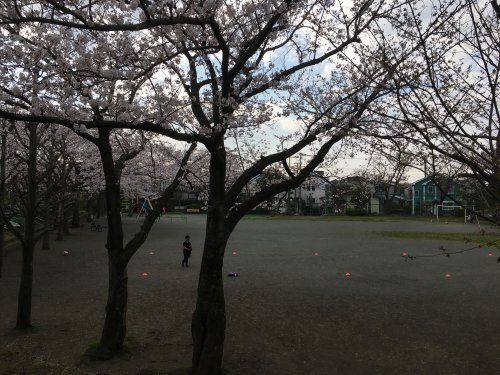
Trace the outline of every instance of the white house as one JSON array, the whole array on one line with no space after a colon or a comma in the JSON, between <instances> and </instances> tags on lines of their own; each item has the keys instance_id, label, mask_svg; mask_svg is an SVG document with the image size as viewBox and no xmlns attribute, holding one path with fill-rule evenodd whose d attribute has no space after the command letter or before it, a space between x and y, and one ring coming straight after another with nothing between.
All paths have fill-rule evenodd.
<instances>
[{"instance_id":1,"label":"white house","mask_svg":"<svg viewBox=\"0 0 500 375\"><path fill-rule=\"evenodd\" d=\"M305 207L297 207L302 213L307 208L315 211L322 210L322 209L326 195L326 187L328 182L324 176L324 171L314 171L300 186L292 191L292 195L296 200L298 205L300 200L303 205L305 201Z\"/></svg>"}]
</instances>

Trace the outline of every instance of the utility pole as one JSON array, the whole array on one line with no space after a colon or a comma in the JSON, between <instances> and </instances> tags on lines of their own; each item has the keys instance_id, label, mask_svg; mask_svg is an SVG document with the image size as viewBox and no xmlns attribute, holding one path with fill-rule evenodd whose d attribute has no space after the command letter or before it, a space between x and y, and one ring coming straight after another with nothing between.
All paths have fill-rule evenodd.
<instances>
[{"instance_id":1,"label":"utility pole","mask_svg":"<svg viewBox=\"0 0 500 375\"><path fill-rule=\"evenodd\" d=\"M299 192L298 209L298 213L300 216L301 212L301 207L302 193L301 195L302 189L302 184L300 184L299 187ZM299 153L299 172L300 174L302 163L302 153Z\"/></svg>"}]
</instances>

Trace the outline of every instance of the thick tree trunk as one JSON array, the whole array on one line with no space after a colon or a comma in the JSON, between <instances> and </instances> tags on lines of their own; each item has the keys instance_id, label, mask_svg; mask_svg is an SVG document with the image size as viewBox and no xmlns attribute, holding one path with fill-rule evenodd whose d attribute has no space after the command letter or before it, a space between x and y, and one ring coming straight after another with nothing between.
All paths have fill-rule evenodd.
<instances>
[{"instance_id":1,"label":"thick tree trunk","mask_svg":"<svg viewBox=\"0 0 500 375\"><path fill-rule=\"evenodd\" d=\"M109 275L108 300L107 300L105 321L101 337L100 344L102 348L104 356L122 349L126 333L126 318L128 291L127 286L128 279L126 267L110 256L108 265Z\"/></svg>"},{"instance_id":2,"label":"thick tree trunk","mask_svg":"<svg viewBox=\"0 0 500 375\"><path fill-rule=\"evenodd\" d=\"M225 205L225 179L226 157L224 147L218 147L211 151L210 172L210 189L207 216L206 234L198 287L198 294L196 307L192 319L193 356L192 361L192 375L217 375L221 374L226 321L222 271L224 252L228 236L226 232L225 223L226 210Z\"/></svg>"},{"instance_id":3,"label":"thick tree trunk","mask_svg":"<svg viewBox=\"0 0 500 375\"><path fill-rule=\"evenodd\" d=\"M95 353L99 356L111 356L113 353L122 348L126 333L126 321L127 299L128 292L127 285L127 261L122 261L123 247L123 232L120 211L120 185L119 176L116 172L111 147L109 141L109 131L100 129L99 132L99 148L105 179L106 186L105 193L107 212L107 217L108 231L106 247L108 251L109 275L108 298L106 309L106 316L99 347L100 353Z\"/></svg>"},{"instance_id":4,"label":"thick tree trunk","mask_svg":"<svg viewBox=\"0 0 500 375\"><path fill-rule=\"evenodd\" d=\"M7 138L7 134L4 130L1 137L0 163L0 206L4 209L5 197L5 189L6 167L6 158ZM0 218L0 279L2 276L3 267L4 247L4 228L5 224L1 216Z\"/></svg>"},{"instance_id":5,"label":"thick tree trunk","mask_svg":"<svg viewBox=\"0 0 500 375\"><path fill-rule=\"evenodd\" d=\"M28 192L26 209L25 214L25 227L24 242L22 250L22 267L20 287L18 297L18 307L16 328L20 329L24 329L31 326L32 283L33 281L33 261L35 242L35 226L37 193L36 189L37 185L36 177L37 135L37 125L29 125L29 147L28 170L28 184L27 188Z\"/></svg>"},{"instance_id":6,"label":"thick tree trunk","mask_svg":"<svg viewBox=\"0 0 500 375\"><path fill-rule=\"evenodd\" d=\"M31 327L31 316L32 294L33 270L33 266L34 246L30 245L23 246L21 278L20 287L18 297L18 307L16 327L18 329L23 329Z\"/></svg>"},{"instance_id":7,"label":"thick tree trunk","mask_svg":"<svg viewBox=\"0 0 500 375\"><path fill-rule=\"evenodd\" d=\"M2 278L3 264L4 243L4 224L3 220L0 219L0 278Z\"/></svg>"},{"instance_id":8,"label":"thick tree trunk","mask_svg":"<svg viewBox=\"0 0 500 375\"><path fill-rule=\"evenodd\" d=\"M222 275L222 260L225 247L225 243L220 243L215 239L216 235L208 235L207 231L207 237L205 241L204 254L200 271L198 290L198 299L192 320L193 358L192 373L198 375L217 375L221 374L224 341L225 337L226 316L225 315L225 304Z\"/></svg>"}]
</instances>

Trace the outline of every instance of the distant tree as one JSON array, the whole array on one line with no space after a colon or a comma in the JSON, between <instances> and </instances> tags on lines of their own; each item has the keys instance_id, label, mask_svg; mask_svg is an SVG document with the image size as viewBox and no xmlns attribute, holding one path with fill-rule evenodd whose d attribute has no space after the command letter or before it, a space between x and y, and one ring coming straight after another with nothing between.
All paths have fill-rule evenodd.
<instances>
[{"instance_id":1,"label":"distant tree","mask_svg":"<svg viewBox=\"0 0 500 375\"><path fill-rule=\"evenodd\" d=\"M402 38L407 42L419 43L421 47L412 54L411 65L399 66L394 76L399 87L391 101L395 109L378 113L388 125L385 134L389 137L405 138L426 149L429 158L439 155L466 168L462 175L475 180L480 184L490 206L491 220L500 223L500 110L498 102L500 52L498 10L498 2L464 0L456 2L455 11L442 18L441 32L437 38L427 38L424 29L427 23L420 9L409 2L406 12L407 22L396 25ZM437 12L444 8L442 2L432 2L432 9Z\"/></svg>"},{"instance_id":2,"label":"distant tree","mask_svg":"<svg viewBox=\"0 0 500 375\"><path fill-rule=\"evenodd\" d=\"M365 173L366 177L373 185L376 194L383 198L383 203L382 212L386 214L390 214L393 208L395 199L404 195L404 186L408 178L407 173L414 161L414 155L409 152L407 143L393 142L371 143L375 150L370 158L370 162Z\"/></svg>"}]
</instances>

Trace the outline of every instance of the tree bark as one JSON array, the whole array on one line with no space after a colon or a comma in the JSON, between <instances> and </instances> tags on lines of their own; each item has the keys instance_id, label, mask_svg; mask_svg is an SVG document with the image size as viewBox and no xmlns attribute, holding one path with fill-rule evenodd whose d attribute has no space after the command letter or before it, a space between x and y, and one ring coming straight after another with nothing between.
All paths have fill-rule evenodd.
<instances>
[{"instance_id":1,"label":"tree bark","mask_svg":"<svg viewBox=\"0 0 500 375\"><path fill-rule=\"evenodd\" d=\"M67 219L66 213L64 210L63 212L62 219L63 217L62 225L63 233L66 235L70 235L69 228L68 217Z\"/></svg>"},{"instance_id":2,"label":"tree bark","mask_svg":"<svg viewBox=\"0 0 500 375\"><path fill-rule=\"evenodd\" d=\"M31 317L32 295L33 271L34 244L27 241L25 246L23 246L21 279L18 297L18 306L16 328L19 329L25 329L31 327Z\"/></svg>"},{"instance_id":3,"label":"tree bark","mask_svg":"<svg viewBox=\"0 0 500 375\"><path fill-rule=\"evenodd\" d=\"M71 228L79 228L80 226L80 214L79 195L77 195L75 199L75 201L73 205L72 220Z\"/></svg>"},{"instance_id":4,"label":"tree bark","mask_svg":"<svg viewBox=\"0 0 500 375\"><path fill-rule=\"evenodd\" d=\"M36 178L37 168L37 125L29 125L29 146L28 169L28 193L25 216L25 236L22 251L22 266L20 287L18 297L18 307L16 328L20 329L24 329L31 326L32 283L33 281L33 261L35 241L35 222L36 214L37 184Z\"/></svg>"},{"instance_id":5,"label":"tree bark","mask_svg":"<svg viewBox=\"0 0 500 375\"><path fill-rule=\"evenodd\" d=\"M105 191L107 214L108 233L106 247L108 251L109 276L108 297L105 321L100 341L100 347L105 352L112 353L122 348L126 333L126 316L128 291L127 282L127 262L121 261L121 256L123 252L123 234L120 210L120 184L119 177L116 172L113 158L112 149L109 140L109 131L100 129L99 132L99 148L105 180L106 187Z\"/></svg>"},{"instance_id":6,"label":"tree bark","mask_svg":"<svg viewBox=\"0 0 500 375\"><path fill-rule=\"evenodd\" d=\"M50 236L49 229L51 225L51 219L50 221L51 211L51 207L50 203L47 203L45 207L44 226L44 230L45 232L42 238L42 249L45 250L50 250Z\"/></svg>"},{"instance_id":7,"label":"tree bark","mask_svg":"<svg viewBox=\"0 0 500 375\"><path fill-rule=\"evenodd\" d=\"M102 199L103 195L102 192L99 192L96 197L96 209L95 211L96 215L96 219L99 219L102 215Z\"/></svg>"},{"instance_id":8,"label":"tree bark","mask_svg":"<svg viewBox=\"0 0 500 375\"><path fill-rule=\"evenodd\" d=\"M222 271L224 252L228 237L226 233L225 222L226 211L225 204L225 186L226 154L223 147L218 147L211 150L210 173L210 189L207 214L206 234L198 287L198 293L196 307L192 317L192 334L193 344L192 375L217 375L221 373L226 321Z\"/></svg>"},{"instance_id":9,"label":"tree bark","mask_svg":"<svg viewBox=\"0 0 500 375\"><path fill-rule=\"evenodd\" d=\"M126 317L128 293L128 279L126 267L115 257L110 257L108 262L109 276L108 298L106 308L106 316L100 342L100 346L107 352L111 353L122 349L126 334Z\"/></svg>"},{"instance_id":10,"label":"tree bark","mask_svg":"<svg viewBox=\"0 0 500 375\"><path fill-rule=\"evenodd\" d=\"M63 241L63 232L64 234L63 227L63 210L62 203L60 203L58 204L57 215L57 234L56 241Z\"/></svg>"},{"instance_id":11,"label":"tree bark","mask_svg":"<svg viewBox=\"0 0 500 375\"><path fill-rule=\"evenodd\" d=\"M0 219L0 280L2 277L3 268L4 244L4 231L5 233L4 226L5 225L3 221L3 220Z\"/></svg>"},{"instance_id":12,"label":"tree bark","mask_svg":"<svg viewBox=\"0 0 500 375\"><path fill-rule=\"evenodd\" d=\"M6 168L6 160L7 138L7 133L4 131L1 136L0 164L0 205L3 210L5 201L5 190ZM5 224L1 215L0 216L0 279L2 276L3 267L4 247L4 228Z\"/></svg>"}]
</instances>

